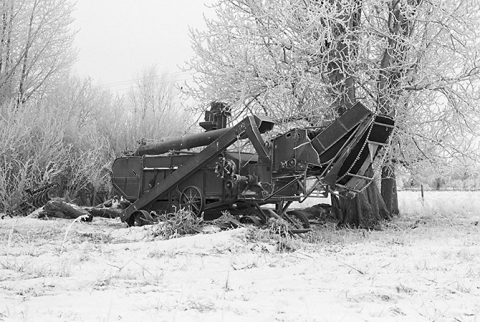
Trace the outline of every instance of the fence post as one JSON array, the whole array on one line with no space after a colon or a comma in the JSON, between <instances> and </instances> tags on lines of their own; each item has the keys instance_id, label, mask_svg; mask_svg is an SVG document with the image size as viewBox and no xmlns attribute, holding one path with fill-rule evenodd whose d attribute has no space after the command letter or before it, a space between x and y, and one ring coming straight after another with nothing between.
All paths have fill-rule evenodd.
<instances>
[{"instance_id":1,"label":"fence post","mask_svg":"<svg viewBox=\"0 0 480 322\"><path fill-rule=\"evenodd\" d=\"M421 184L421 200L423 206L424 203L424 191L423 184Z\"/></svg>"}]
</instances>

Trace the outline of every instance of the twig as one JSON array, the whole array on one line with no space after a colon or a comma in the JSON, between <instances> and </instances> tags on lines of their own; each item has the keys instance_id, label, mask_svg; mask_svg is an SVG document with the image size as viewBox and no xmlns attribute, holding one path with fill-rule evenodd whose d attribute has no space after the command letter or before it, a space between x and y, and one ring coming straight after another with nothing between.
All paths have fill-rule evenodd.
<instances>
[{"instance_id":1,"label":"twig","mask_svg":"<svg viewBox=\"0 0 480 322\"><path fill-rule=\"evenodd\" d=\"M11 245L13 239L13 235L16 222L17 224L18 219L16 219L13 223L11 229L9 233L9 236L7 244L7 255L8 257L9 253Z\"/></svg>"},{"instance_id":2,"label":"twig","mask_svg":"<svg viewBox=\"0 0 480 322\"><path fill-rule=\"evenodd\" d=\"M299 254L309 258L314 258L314 257L303 252L299 251L298 251L296 252L295 253L295 254Z\"/></svg>"},{"instance_id":3,"label":"twig","mask_svg":"<svg viewBox=\"0 0 480 322\"><path fill-rule=\"evenodd\" d=\"M255 263L248 264L243 266L235 266L232 262L231 266L235 271L240 270L249 269L253 268L257 266Z\"/></svg>"},{"instance_id":4,"label":"twig","mask_svg":"<svg viewBox=\"0 0 480 322\"><path fill-rule=\"evenodd\" d=\"M339 261L339 263L351 268L352 269L356 271L362 275L363 275L367 274L361 270L356 268L353 266L338 260L336 260L338 263Z\"/></svg>"},{"instance_id":5,"label":"twig","mask_svg":"<svg viewBox=\"0 0 480 322\"><path fill-rule=\"evenodd\" d=\"M84 216L79 216L68 226L64 236L64 238L61 245L60 254L63 252L63 248L67 238L69 232L71 228L75 223L80 221L86 217Z\"/></svg>"}]
</instances>

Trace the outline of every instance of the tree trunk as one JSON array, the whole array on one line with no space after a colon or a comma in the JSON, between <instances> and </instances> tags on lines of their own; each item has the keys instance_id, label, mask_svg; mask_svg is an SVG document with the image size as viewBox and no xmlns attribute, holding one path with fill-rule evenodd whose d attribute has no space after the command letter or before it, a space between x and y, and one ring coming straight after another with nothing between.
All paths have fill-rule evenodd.
<instances>
[{"instance_id":1,"label":"tree trunk","mask_svg":"<svg viewBox=\"0 0 480 322\"><path fill-rule=\"evenodd\" d=\"M365 190L353 196L349 193L342 193L338 196L331 194L332 209L338 221L338 226L341 227L347 226L352 227L359 227L363 228L374 229L383 220L391 219L391 216L384 201L377 185L373 181Z\"/></svg>"},{"instance_id":2,"label":"tree trunk","mask_svg":"<svg viewBox=\"0 0 480 322\"><path fill-rule=\"evenodd\" d=\"M388 45L385 49L380 64L380 69L379 78L377 82L379 93L378 92L379 111L390 116L394 116L402 95L403 94L401 80L407 69L412 66L408 61L407 55L409 43L401 40L404 38L410 38L414 30L415 26L413 20L409 20L412 14L421 3L421 0L409 1L409 8L399 1L392 1L389 7L389 15L388 20L391 25L389 26ZM399 213L398 204L398 200L396 184L395 169L392 167L383 166L381 177L381 193L384 200L391 215L396 215Z\"/></svg>"},{"instance_id":3,"label":"tree trunk","mask_svg":"<svg viewBox=\"0 0 480 322\"><path fill-rule=\"evenodd\" d=\"M386 205L386 207L391 216L399 214L398 202L397 187L396 182L395 169L391 166L382 166L381 183L381 195Z\"/></svg>"},{"instance_id":4,"label":"tree trunk","mask_svg":"<svg viewBox=\"0 0 480 322\"><path fill-rule=\"evenodd\" d=\"M334 86L335 90L333 94L336 98L334 104L339 115L341 115L349 109L357 99L355 91L357 86L353 76L354 64L358 55L358 40L354 31L360 26L361 20L361 16L362 0L356 0L347 12L350 12L344 17L345 21L349 21L348 25L343 23L336 24L333 33L340 40L336 42L336 56L329 65L330 81ZM338 196L332 195L332 207L337 218L340 226L348 226L370 228L374 228L382 220L390 218L390 213L387 208L377 185L373 183L362 192L352 196L348 193L342 194ZM348 39L341 38L345 32L344 28L349 28L351 32ZM371 168L369 175L373 175L373 171ZM385 76L381 80L385 81Z\"/></svg>"}]
</instances>

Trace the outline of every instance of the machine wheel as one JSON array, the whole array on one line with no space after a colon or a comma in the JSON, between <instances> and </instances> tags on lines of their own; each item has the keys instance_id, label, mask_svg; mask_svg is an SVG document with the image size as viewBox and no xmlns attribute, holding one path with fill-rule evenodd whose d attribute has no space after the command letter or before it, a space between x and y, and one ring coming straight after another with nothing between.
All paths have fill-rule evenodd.
<instances>
[{"instance_id":1,"label":"machine wheel","mask_svg":"<svg viewBox=\"0 0 480 322\"><path fill-rule=\"evenodd\" d=\"M154 219L153 218L148 211L142 210L138 210L134 212L133 212L127 222L128 226L140 226L152 224L154 223Z\"/></svg>"},{"instance_id":2,"label":"machine wheel","mask_svg":"<svg viewBox=\"0 0 480 322\"><path fill-rule=\"evenodd\" d=\"M182 192L180 196L180 207L191 212L197 216L201 216L204 210L205 202L205 198L202 192L198 187L194 186L187 186Z\"/></svg>"},{"instance_id":3,"label":"machine wheel","mask_svg":"<svg viewBox=\"0 0 480 322\"><path fill-rule=\"evenodd\" d=\"M240 216L239 222L243 224L252 224L256 226L260 226L262 225L262 221L257 216L253 215L245 215L241 217Z\"/></svg>"},{"instance_id":4,"label":"machine wheel","mask_svg":"<svg viewBox=\"0 0 480 322\"><path fill-rule=\"evenodd\" d=\"M295 222L299 224L294 227L299 229L303 228L306 229L310 228L310 224L308 219L305 215L305 214L300 211L296 210L291 210L286 213L286 216L290 217Z\"/></svg>"}]
</instances>

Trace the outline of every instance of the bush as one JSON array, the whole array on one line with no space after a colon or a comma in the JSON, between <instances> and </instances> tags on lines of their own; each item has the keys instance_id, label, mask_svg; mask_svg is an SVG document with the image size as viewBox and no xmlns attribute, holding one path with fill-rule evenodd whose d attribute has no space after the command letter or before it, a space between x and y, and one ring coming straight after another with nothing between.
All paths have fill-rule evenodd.
<instances>
[{"instance_id":1,"label":"bush","mask_svg":"<svg viewBox=\"0 0 480 322\"><path fill-rule=\"evenodd\" d=\"M39 104L29 104L18 107L13 104L6 104L0 110L0 152L2 157L0 164L0 211L11 210L25 195L25 189L34 189L49 182L60 182L63 194L71 197L75 196L91 182L95 182L97 186L105 184L108 177L109 158L104 152L104 148L108 144L103 138L96 136L94 126L79 128L71 114L66 111Z\"/></svg>"},{"instance_id":2,"label":"bush","mask_svg":"<svg viewBox=\"0 0 480 322\"><path fill-rule=\"evenodd\" d=\"M155 224L152 229L153 236L156 237L160 236L165 239L173 238L177 236L184 235L199 233L200 231L200 226L203 221L203 218L197 216L191 212L182 209L174 213L166 214L162 214L158 216L159 223Z\"/></svg>"},{"instance_id":3,"label":"bush","mask_svg":"<svg viewBox=\"0 0 480 322\"><path fill-rule=\"evenodd\" d=\"M104 200L94 200L96 196L101 195L106 199L111 191L111 167L113 160L127 150L135 150L141 138L157 140L166 136L177 136L184 133L189 120L178 105L171 86L166 89L162 98L142 106L143 101L134 102L123 97L114 97L111 93L93 85L90 80L82 80L75 77L67 78L58 88L53 88L39 100L19 105L14 102L7 102L0 106L0 212L10 211L26 197L25 189L34 189L50 182L58 182L57 195L74 201L79 204L99 203ZM149 97L148 92L143 92L142 96Z\"/></svg>"}]
</instances>

